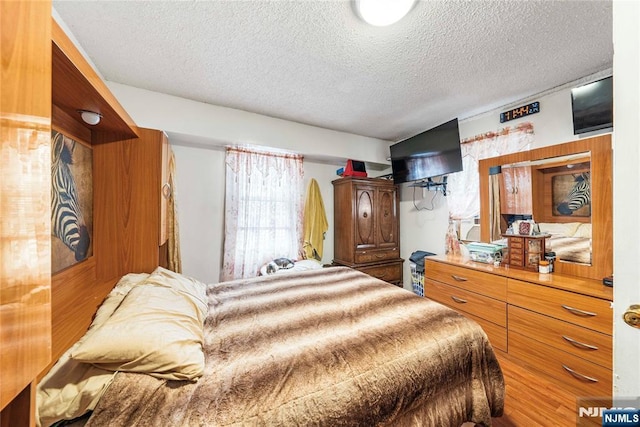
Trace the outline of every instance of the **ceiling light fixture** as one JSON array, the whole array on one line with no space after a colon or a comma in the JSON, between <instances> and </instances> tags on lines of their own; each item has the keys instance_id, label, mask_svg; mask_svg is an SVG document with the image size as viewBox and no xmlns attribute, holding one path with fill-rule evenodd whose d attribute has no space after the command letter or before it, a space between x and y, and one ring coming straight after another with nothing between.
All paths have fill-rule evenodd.
<instances>
[{"instance_id":1,"label":"ceiling light fixture","mask_svg":"<svg viewBox=\"0 0 640 427\"><path fill-rule=\"evenodd\" d=\"M86 123L90 125L96 125L100 122L102 115L98 113L86 110L78 110L78 111L81 115L82 120Z\"/></svg>"},{"instance_id":2,"label":"ceiling light fixture","mask_svg":"<svg viewBox=\"0 0 640 427\"><path fill-rule=\"evenodd\" d=\"M375 26L387 26L399 21L410 11L415 4L417 0L355 0L355 9L358 15L366 22Z\"/></svg>"}]
</instances>

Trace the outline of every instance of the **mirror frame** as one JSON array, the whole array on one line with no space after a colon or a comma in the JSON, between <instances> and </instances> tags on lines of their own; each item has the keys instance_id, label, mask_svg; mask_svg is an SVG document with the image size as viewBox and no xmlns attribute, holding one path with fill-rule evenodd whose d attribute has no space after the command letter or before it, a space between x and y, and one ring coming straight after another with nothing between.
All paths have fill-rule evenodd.
<instances>
[{"instance_id":1,"label":"mirror frame","mask_svg":"<svg viewBox=\"0 0 640 427\"><path fill-rule=\"evenodd\" d=\"M481 160L479 162L480 208L481 241L490 242L489 205L489 168L508 164L539 160L581 153L590 152L591 158L591 212L592 234L592 265L584 265L568 262L555 262L555 272L561 274L601 280L605 277L613 274L613 201L612 154L611 133L579 140Z\"/></svg>"}]
</instances>

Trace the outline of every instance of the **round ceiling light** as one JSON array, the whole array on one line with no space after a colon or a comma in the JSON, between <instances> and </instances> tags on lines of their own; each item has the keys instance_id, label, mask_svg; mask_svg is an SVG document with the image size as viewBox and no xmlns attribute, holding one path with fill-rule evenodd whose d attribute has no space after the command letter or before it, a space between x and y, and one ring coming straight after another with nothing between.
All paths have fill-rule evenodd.
<instances>
[{"instance_id":1,"label":"round ceiling light","mask_svg":"<svg viewBox=\"0 0 640 427\"><path fill-rule=\"evenodd\" d=\"M375 26L387 26L399 21L410 11L416 2L416 0L355 0L355 7L358 14L365 22Z\"/></svg>"},{"instance_id":2,"label":"round ceiling light","mask_svg":"<svg viewBox=\"0 0 640 427\"><path fill-rule=\"evenodd\" d=\"M98 113L92 111L84 110L78 110L78 111L81 115L82 120L86 123L90 125L96 125L100 122L102 115Z\"/></svg>"}]
</instances>

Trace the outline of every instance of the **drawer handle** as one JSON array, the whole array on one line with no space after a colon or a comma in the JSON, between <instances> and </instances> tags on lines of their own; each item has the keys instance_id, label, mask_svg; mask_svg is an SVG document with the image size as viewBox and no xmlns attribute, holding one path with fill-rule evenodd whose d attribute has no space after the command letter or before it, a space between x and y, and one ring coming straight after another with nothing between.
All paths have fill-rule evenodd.
<instances>
[{"instance_id":1,"label":"drawer handle","mask_svg":"<svg viewBox=\"0 0 640 427\"><path fill-rule=\"evenodd\" d=\"M383 258L386 256L383 254L375 254L375 257L378 258Z\"/></svg>"},{"instance_id":2,"label":"drawer handle","mask_svg":"<svg viewBox=\"0 0 640 427\"><path fill-rule=\"evenodd\" d=\"M462 304L467 303L467 300L454 296L451 296L451 299L456 302Z\"/></svg>"},{"instance_id":3,"label":"drawer handle","mask_svg":"<svg viewBox=\"0 0 640 427\"><path fill-rule=\"evenodd\" d=\"M386 273L384 273L380 275L376 275L375 277L379 279L382 279L386 277Z\"/></svg>"},{"instance_id":4,"label":"drawer handle","mask_svg":"<svg viewBox=\"0 0 640 427\"><path fill-rule=\"evenodd\" d=\"M575 340L565 335L561 337L574 346L578 348L592 350L598 350L598 347L593 345L586 344Z\"/></svg>"},{"instance_id":5,"label":"drawer handle","mask_svg":"<svg viewBox=\"0 0 640 427\"><path fill-rule=\"evenodd\" d=\"M467 281L468 279L464 277L455 275L451 275L452 278L457 281L464 282L462 281Z\"/></svg>"},{"instance_id":6,"label":"drawer handle","mask_svg":"<svg viewBox=\"0 0 640 427\"><path fill-rule=\"evenodd\" d=\"M576 378L582 381L584 381L596 383L598 382L598 380L592 377L587 376L580 374L563 364L562 363L562 367L568 372Z\"/></svg>"},{"instance_id":7,"label":"drawer handle","mask_svg":"<svg viewBox=\"0 0 640 427\"><path fill-rule=\"evenodd\" d=\"M597 313L589 312L574 308L566 305L562 305L562 308L576 315L588 317L592 317L597 315Z\"/></svg>"}]
</instances>

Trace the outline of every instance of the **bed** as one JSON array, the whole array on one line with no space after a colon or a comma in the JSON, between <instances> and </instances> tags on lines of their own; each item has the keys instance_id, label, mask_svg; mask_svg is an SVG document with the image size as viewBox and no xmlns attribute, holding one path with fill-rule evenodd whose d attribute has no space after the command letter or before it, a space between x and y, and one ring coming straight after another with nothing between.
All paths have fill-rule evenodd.
<instances>
[{"instance_id":1,"label":"bed","mask_svg":"<svg viewBox=\"0 0 640 427\"><path fill-rule=\"evenodd\" d=\"M550 236L546 241L546 251L552 251L556 253L556 258L559 260L590 265L592 264L592 241L591 237L592 231L592 227L590 223L585 223L572 222L568 223L539 223L540 232L550 234Z\"/></svg>"},{"instance_id":2,"label":"bed","mask_svg":"<svg viewBox=\"0 0 640 427\"><path fill-rule=\"evenodd\" d=\"M91 414L81 421L88 426L283 426L292 425L361 426L366 425L461 426L465 421L490 426L491 418L502 415L504 400L504 383L500 366L483 330L474 322L437 303L347 267L334 267L205 285L193 279L160 268L151 274L126 275L102 304L88 333L60 359L37 387L38 424L48 426L57 420ZM176 317L167 322L158 314L165 304ZM159 291L167 293L163 298L150 293Z\"/></svg>"}]
</instances>

